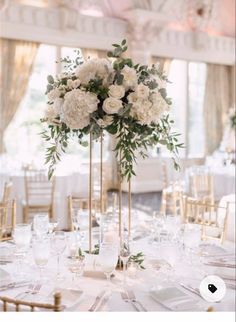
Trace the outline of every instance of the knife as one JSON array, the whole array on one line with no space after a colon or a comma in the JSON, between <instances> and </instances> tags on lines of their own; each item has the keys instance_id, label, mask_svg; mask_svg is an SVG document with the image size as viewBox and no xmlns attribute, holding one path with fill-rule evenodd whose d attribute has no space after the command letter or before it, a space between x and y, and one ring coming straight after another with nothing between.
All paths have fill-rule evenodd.
<instances>
[{"instance_id":1,"label":"knife","mask_svg":"<svg viewBox=\"0 0 236 322\"><path fill-rule=\"evenodd\" d=\"M105 290L101 292L100 292L96 298L93 304L89 309L90 312L94 312L96 309L100 301L105 294L106 292Z\"/></svg>"},{"instance_id":2,"label":"knife","mask_svg":"<svg viewBox=\"0 0 236 322\"><path fill-rule=\"evenodd\" d=\"M22 287L29 285L30 282L12 282L14 283L10 283L5 285L0 286L0 292L3 291L10 289L12 289Z\"/></svg>"}]
</instances>

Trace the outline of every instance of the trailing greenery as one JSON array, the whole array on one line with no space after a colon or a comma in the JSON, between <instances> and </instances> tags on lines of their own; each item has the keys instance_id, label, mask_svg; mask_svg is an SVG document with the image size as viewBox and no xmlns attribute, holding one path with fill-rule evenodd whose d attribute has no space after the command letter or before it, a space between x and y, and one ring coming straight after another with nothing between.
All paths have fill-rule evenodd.
<instances>
[{"instance_id":1,"label":"trailing greenery","mask_svg":"<svg viewBox=\"0 0 236 322\"><path fill-rule=\"evenodd\" d=\"M115 151L120 168L121 177L130 180L135 173L134 168L138 155L146 159L148 149L160 144L166 146L168 150L172 152L175 170L179 170L178 159L178 150L183 147L183 144L178 142L178 133L172 131L173 121L170 117L168 111L162 113L158 122L150 122L146 124L138 119L134 114L134 103L132 104L129 98L131 93L136 93L134 88L126 88L124 96L122 98L122 108L116 113L107 113L104 108L104 102L109 96L109 85L119 85L123 86L125 84L124 69L127 66L135 70L137 77L137 85L144 84L149 90L151 95L154 93L158 94L160 98L167 108L171 106L171 100L168 96L165 88L160 85L160 82L168 82L167 78L160 69L155 67L154 65L150 67L143 65L133 63L132 59L121 56L127 49L126 39L119 44L113 44L113 50L108 52L106 55L114 60L111 64L113 72L107 76L106 83L101 77L97 76L86 83L79 84L76 88L82 91L95 94L98 100L97 109L90 114L90 121L88 125L83 128L71 128L65 120L63 111L52 117L47 116L40 121L47 122L48 126L41 135L49 144L46 151L46 163L49 167L48 176L51 178L60 159L62 153L65 153L71 139L75 140L84 147L88 146L87 138L88 134L92 135L93 140L97 140L102 136L105 131L117 138L116 142ZM68 57L62 60L65 66L65 70L63 74L55 78L51 75L48 76L48 83L46 93L48 96L57 90L60 92L59 99L64 100L66 96L72 89L68 86L69 82L75 83L79 79L76 73L76 68L83 65L83 61L78 50L76 60L72 60ZM51 114L54 106L53 98L48 103ZM111 118L109 122L105 121L107 117ZM101 119L103 123L101 126Z\"/></svg>"}]
</instances>

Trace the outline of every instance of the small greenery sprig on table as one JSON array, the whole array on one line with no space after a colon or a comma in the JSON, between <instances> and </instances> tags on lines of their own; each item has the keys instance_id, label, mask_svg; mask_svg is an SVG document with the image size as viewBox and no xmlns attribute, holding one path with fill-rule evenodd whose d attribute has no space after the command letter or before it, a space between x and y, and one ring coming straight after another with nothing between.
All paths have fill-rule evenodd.
<instances>
[{"instance_id":1,"label":"small greenery sprig on table","mask_svg":"<svg viewBox=\"0 0 236 322\"><path fill-rule=\"evenodd\" d=\"M48 126L41 135L49 144L46 153L46 162L49 166L49 179L53 174L57 163L60 159L61 154L65 153L71 138L83 146L88 146L87 135L91 135L93 140L97 140L106 132L115 136L117 142L115 152L119 163L121 176L129 181L135 173L133 168L139 154L146 159L148 148L160 144L166 146L168 150L172 152L174 165L177 170L179 166L177 160L179 148L184 146L178 142L178 133L172 131L173 121L169 115L172 100L167 96L166 85L168 80L165 74L158 68L153 65L151 67L134 63L131 58L123 58L123 54L127 49L127 43L125 39L119 44L113 44L114 50L107 52L108 59L90 59L84 62L78 50L74 60L67 57L63 61L65 68L63 73L54 77L49 74L47 87L48 107L43 122L47 122Z\"/></svg>"}]
</instances>

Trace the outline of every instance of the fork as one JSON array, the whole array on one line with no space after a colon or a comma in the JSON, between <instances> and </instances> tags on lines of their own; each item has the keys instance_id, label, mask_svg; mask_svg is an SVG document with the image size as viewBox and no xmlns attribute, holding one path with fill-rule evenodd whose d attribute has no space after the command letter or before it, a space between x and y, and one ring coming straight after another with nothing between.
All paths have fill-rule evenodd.
<instances>
[{"instance_id":1,"label":"fork","mask_svg":"<svg viewBox=\"0 0 236 322\"><path fill-rule=\"evenodd\" d=\"M139 312L140 311L138 307L135 302L132 301L128 296L126 292L121 292L121 296L124 301L128 303L131 303L135 309L135 310Z\"/></svg>"},{"instance_id":2,"label":"fork","mask_svg":"<svg viewBox=\"0 0 236 322\"><path fill-rule=\"evenodd\" d=\"M105 291L101 291L97 296L93 304L89 309L90 312L94 312L96 309L100 301L105 294L107 292L104 290Z\"/></svg>"},{"instance_id":3,"label":"fork","mask_svg":"<svg viewBox=\"0 0 236 322\"><path fill-rule=\"evenodd\" d=\"M32 292L34 290L34 286L35 285L31 284L28 286L28 289L26 291L19 293L15 296L15 300L16 299L23 295L23 298L28 294Z\"/></svg>"},{"instance_id":4,"label":"fork","mask_svg":"<svg viewBox=\"0 0 236 322\"><path fill-rule=\"evenodd\" d=\"M141 302L137 300L133 291L131 290L127 290L128 296L131 301L138 304L141 308L141 310L147 312L147 309L143 306Z\"/></svg>"}]
</instances>

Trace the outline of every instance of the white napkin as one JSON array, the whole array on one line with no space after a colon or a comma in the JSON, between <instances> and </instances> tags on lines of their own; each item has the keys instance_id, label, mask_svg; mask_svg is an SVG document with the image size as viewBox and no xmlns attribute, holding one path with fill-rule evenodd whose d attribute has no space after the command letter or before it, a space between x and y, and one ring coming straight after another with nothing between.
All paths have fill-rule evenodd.
<instances>
[{"instance_id":1,"label":"white napkin","mask_svg":"<svg viewBox=\"0 0 236 322\"><path fill-rule=\"evenodd\" d=\"M3 269L0 268L0 286L7 284L11 281L11 276L8 272Z\"/></svg>"},{"instance_id":2,"label":"white napkin","mask_svg":"<svg viewBox=\"0 0 236 322\"><path fill-rule=\"evenodd\" d=\"M174 286L170 286L172 287L163 288L159 290L154 290L150 291L150 294L152 298L165 307L171 309L169 310L178 311L198 311L203 309L196 300L192 298L181 290Z\"/></svg>"},{"instance_id":3,"label":"white napkin","mask_svg":"<svg viewBox=\"0 0 236 322\"><path fill-rule=\"evenodd\" d=\"M61 295L61 299L62 305L64 305L69 308L70 307L74 306L76 304L80 301L81 296L83 292L82 290L72 289L57 288L57 293L58 291ZM52 298L54 294L54 292L52 292L49 296L49 298Z\"/></svg>"}]
</instances>

